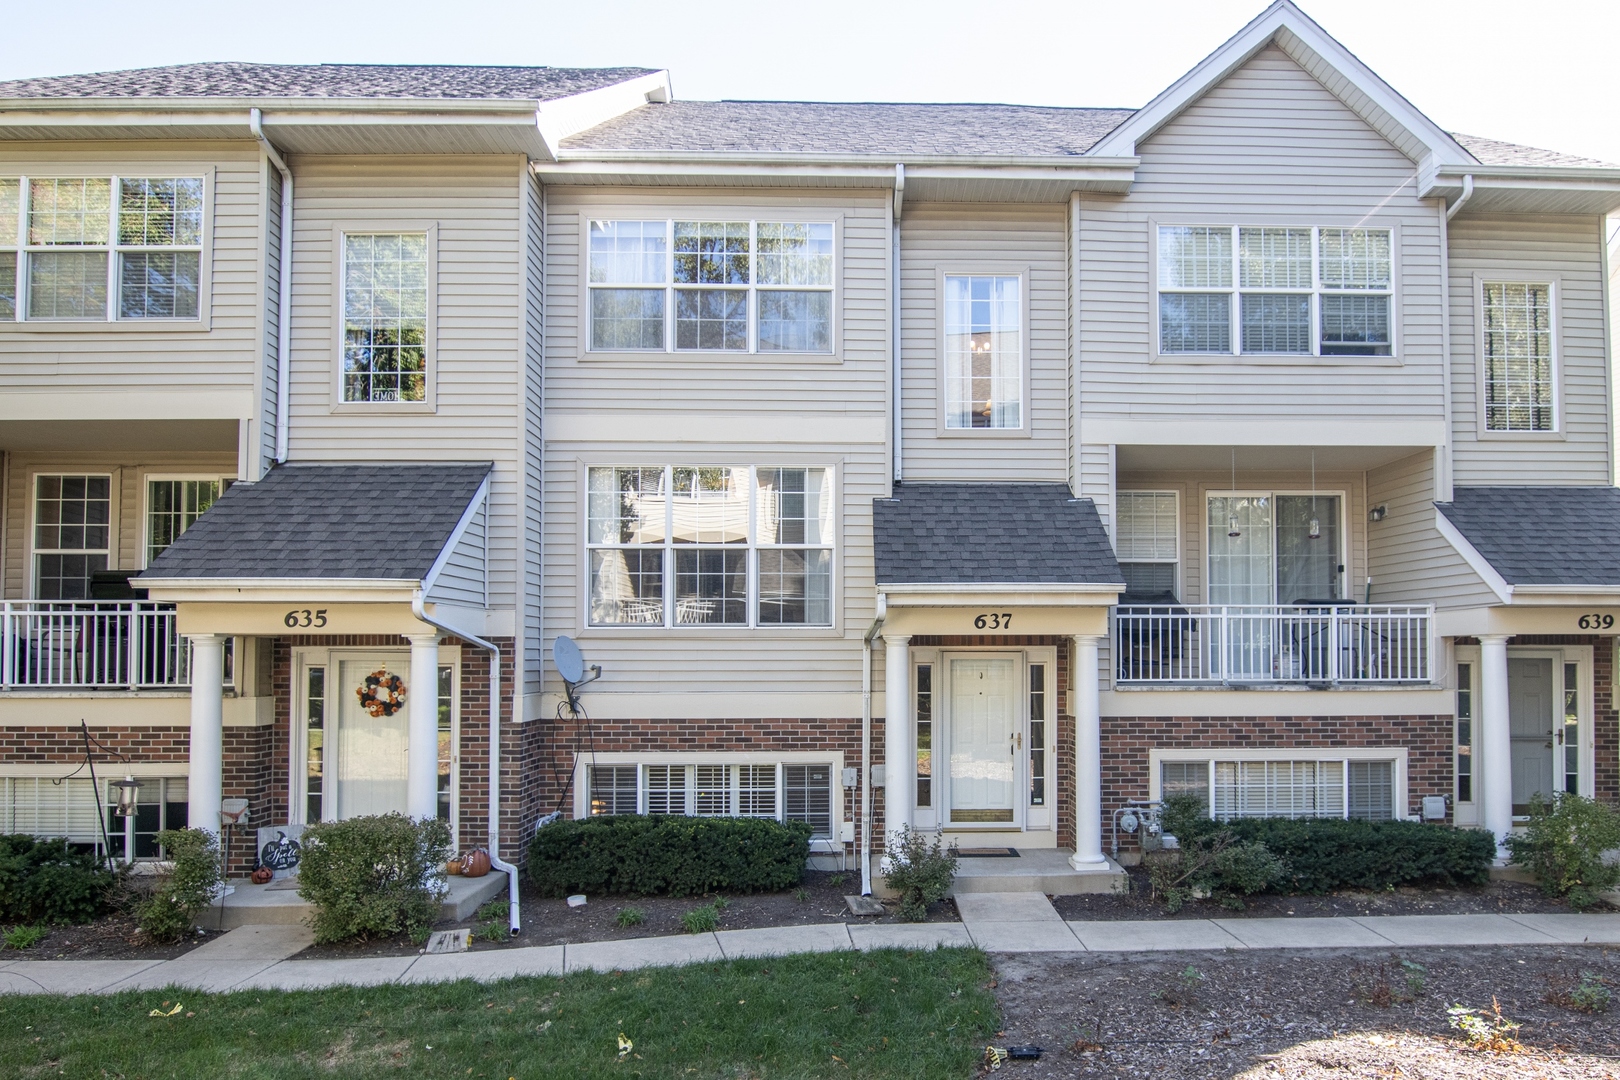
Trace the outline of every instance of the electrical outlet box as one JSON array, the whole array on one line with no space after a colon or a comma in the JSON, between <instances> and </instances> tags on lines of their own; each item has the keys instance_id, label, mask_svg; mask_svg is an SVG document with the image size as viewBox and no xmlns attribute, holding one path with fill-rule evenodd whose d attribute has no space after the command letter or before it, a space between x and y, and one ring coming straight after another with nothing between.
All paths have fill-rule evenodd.
<instances>
[{"instance_id":1,"label":"electrical outlet box","mask_svg":"<svg viewBox=\"0 0 1620 1080\"><path fill-rule=\"evenodd\" d=\"M1445 820L1447 813L1447 799L1443 796L1427 796L1422 799L1422 819L1432 821Z\"/></svg>"},{"instance_id":2,"label":"electrical outlet box","mask_svg":"<svg viewBox=\"0 0 1620 1080\"><path fill-rule=\"evenodd\" d=\"M858 783L859 770L855 767L843 767L841 774L841 779L842 787L847 790L854 789Z\"/></svg>"},{"instance_id":3,"label":"electrical outlet box","mask_svg":"<svg viewBox=\"0 0 1620 1080\"><path fill-rule=\"evenodd\" d=\"M871 782L873 787L886 787L886 766L879 764L870 767Z\"/></svg>"}]
</instances>

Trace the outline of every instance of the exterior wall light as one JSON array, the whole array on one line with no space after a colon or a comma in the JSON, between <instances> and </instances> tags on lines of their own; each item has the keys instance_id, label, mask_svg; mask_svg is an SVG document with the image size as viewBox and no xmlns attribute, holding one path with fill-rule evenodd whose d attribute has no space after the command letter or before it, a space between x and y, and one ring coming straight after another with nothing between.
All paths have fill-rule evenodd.
<instances>
[{"instance_id":1,"label":"exterior wall light","mask_svg":"<svg viewBox=\"0 0 1620 1080\"><path fill-rule=\"evenodd\" d=\"M1377 522L1383 520L1387 514L1387 505L1381 504L1369 510L1368 515L1369 522Z\"/></svg>"}]
</instances>

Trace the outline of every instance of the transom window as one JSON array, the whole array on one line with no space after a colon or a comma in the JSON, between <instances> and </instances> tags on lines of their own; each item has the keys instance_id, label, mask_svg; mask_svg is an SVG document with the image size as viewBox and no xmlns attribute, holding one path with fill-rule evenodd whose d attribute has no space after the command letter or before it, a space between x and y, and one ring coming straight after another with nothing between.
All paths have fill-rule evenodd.
<instances>
[{"instance_id":1,"label":"transom window","mask_svg":"<svg viewBox=\"0 0 1620 1080\"><path fill-rule=\"evenodd\" d=\"M1174 598L1177 590L1177 572L1179 560L1179 500L1175 491L1122 491L1116 493L1116 544L1117 554L1126 582L1126 593L1133 599Z\"/></svg>"},{"instance_id":2,"label":"transom window","mask_svg":"<svg viewBox=\"0 0 1620 1080\"><path fill-rule=\"evenodd\" d=\"M658 466L653 467L593 467L588 470L587 540L590 578L589 621L594 626L709 626L831 625L833 471L822 467Z\"/></svg>"},{"instance_id":3,"label":"transom window","mask_svg":"<svg viewBox=\"0 0 1620 1080\"><path fill-rule=\"evenodd\" d=\"M949 429L1019 429L1022 425L1023 354L1021 276L945 275L945 426Z\"/></svg>"},{"instance_id":4,"label":"transom window","mask_svg":"<svg viewBox=\"0 0 1620 1080\"><path fill-rule=\"evenodd\" d=\"M199 319L204 188L201 178L61 177L0 178L0 321L194 320Z\"/></svg>"},{"instance_id":5,"label":"transom window","mask_svg":"<svg viewBox=\"0 0 1620 1080\"><path fill-rule=\"evenodd\" d=\"M228 482L217 479L155 479L148 479L147 503L146 556L148 564L160 554L213 505Z\"/></svg>"},{"instance_id":6,"label":"transom window","mask_svg":"<svg viewBox=\"0 0 1620 1080\"><path fill-rule=\"evenodd\" d=\"M589 223L588 284L592 351L664 351L829 353L833 351L834 225L826 222L716 221L653 220L647 221L594 220Z\"/></svg>"},{"instance_id":7,"label":"transom window","mask_svg":"<svg viewBox=\"0 0 1620 1080\"><path fill-rule=\"evenodd\" d=\"M1387 229L1291 226L1177 226L1158 228L1159 350L1161 354L1392 356L1392 320L1393 274L1392 232Z\"/></svg>"},{"instance_id":8,"label":"transom window","mask_svg":"<svg viewBox=\"0 0 1620 1080\"><path fill-rule=\"evenodd\" d=\"M1485 416L1487 430L1505 432L1547 432L1554 431L1552 289L1548 283L1483 283L1483 352L1485 371Z\"/></svg>"},{"instance_id":9,"label":"transom window","mask_svg":"<svg viewBox=\"0 0 1620 1080\"><path fill-rule=\"evenodd\" d=\"M1160 798L1191 795L1209 803L1209 816L1216 820L1250 817L1344 817L1369 820L1389 820L1395 817L1395 766L1393 760L1333 759L1221 760L1217 757L1209 760L1165 761L1160 764Z\"/></svg>"},{"instance_id":10,"label":"transom window","mask_svg":"<svg viewBox=\"0 0 1620 1080\"><path fill-rule=\"evenodd\" d=\"M35 521L34 525L35 597L42 600L87 600L93 575L108 568L111 540L109 475L40 475L35 478Z\"/></svg>"},{"instance_id":11,"label":"transom window","mask_svg":"<svg viewBox=\"0 0 1620 1080\"><path fill-rule=\"evenodd\" d=\"M426 400L428 349L428 236L424 233L350 234L344 236L342 400L346 402L422 402Z\"/></svg>"}]
</instances>

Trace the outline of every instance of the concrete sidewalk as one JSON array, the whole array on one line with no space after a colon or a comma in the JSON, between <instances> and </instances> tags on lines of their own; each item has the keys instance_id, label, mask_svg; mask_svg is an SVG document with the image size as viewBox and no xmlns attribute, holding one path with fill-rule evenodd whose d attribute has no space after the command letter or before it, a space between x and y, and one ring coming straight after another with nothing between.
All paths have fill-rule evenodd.
<instances>
[{"instance_id":1,"label":"concrete sidewalk","mask_svg":"<svg viewBox=\"0 0 1620 1080\"><path fill-rule=\"evenodd\" d=\"M580 970L609 971L762 956L886 948L925 949L941 946L977 946L993 952L1141 952L1195 950L1594 944L1620 945L1620 914L1539 914L1066 922L1024 901L1017 907L993 899L1000 894L981 894L963 910L964 922L888 925L834 923L447 954L371 958L302 960L279 958L306 944L282 928L246 927L172 961L0 961L0 993L106 993L173 986L212 992L254 989L312 989L341 985L416 984L468 979L488 981L527 975L557 975Z\"/></svg>"}]
</instances>

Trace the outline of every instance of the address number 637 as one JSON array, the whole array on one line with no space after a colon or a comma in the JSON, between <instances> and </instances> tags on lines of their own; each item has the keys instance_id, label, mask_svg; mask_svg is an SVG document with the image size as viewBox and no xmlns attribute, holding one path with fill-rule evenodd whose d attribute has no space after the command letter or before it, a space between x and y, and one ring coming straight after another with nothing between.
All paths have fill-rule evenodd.
<instances>
[{"instance_id":1,"label":"address number 637","mask_svg":"<svg viewBox=\"0 0 1620 1080\"><path fill-rule=\"evenodd\" d=\"M1012 624L1012 613L983 613L976 617L973 624L976 629L1010 629Z\"/></svg>"}]
</instances>

